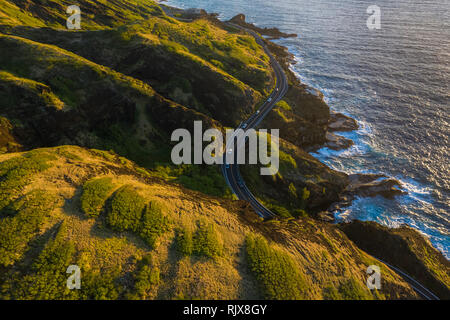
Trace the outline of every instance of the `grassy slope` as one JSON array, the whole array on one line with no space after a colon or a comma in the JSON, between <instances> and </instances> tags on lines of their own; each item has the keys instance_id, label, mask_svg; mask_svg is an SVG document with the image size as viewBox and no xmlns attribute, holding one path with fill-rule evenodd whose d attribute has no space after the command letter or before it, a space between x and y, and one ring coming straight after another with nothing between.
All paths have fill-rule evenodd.
<instances>
[{"instance_id":1,"label":"grassy slope","mask_svg":"<svg viewBox=\"0 0 450 320\"><path fill-rule=\"evenodd\" d=\"M191 188L215 195L230 195L217 168L171 167L169 159L170 148L159 142L168 140L172 130L182 127L191 128L194 120L202 120L207 127L220 126L213 117L232 125L251 112L253 107L272 84L266 55L250 36L226 31L202 19L191 23L182 23L168 17L150 1L104 2L80 1L83 13L83 32L67 32L61 19L66 15L60 12L66 3L62 1L47 1L38 5L33 1L15 1L20 10L13 11L4 9L5 16L15 17L26 12L33 14L35 20L2 20L0 39L5 50L0 55L0 67L3 71L0 81L1 116L7 118L1 123L7 139L0 141L2 150L11 151L26 148L63 144L74 144L113 150L159 172L160 176L176 180ZM176 104L155 93L150 85L154 86L161 94L181 104ZM40 28L44 23L54 29Z\"/></svg>"},{"instance_id":2,"label":"grassy slope","mask_svg":"<svg viewBox=\"0 0 450 320\"><path fill-rule=\"evenodd\" d=\"M101 5L91 8L91 1L80 1L81 10L93 10L93 15L83 14L89 16L82 23L82 31L93 30L92 23L96 23L102 27L95 32L58 32L57 29L65 29L65 24L57 25L55 30L22 28L22 24L5 23L3 31L41 42L54 44L65 48L89 59L145 81L167 97L186 106L194 108L222 121L234 123L250 113L257 102L273 84L267 56L253 38L244 34L227 31L206 20L197 20L191 23L180 22L168 17L155 5L149 10L150 1L142 1L131 11L134 1L127 1L120 6L114 2L107 2L114 8L103 9ZM33 1L28 1L24 7L45 23L62 11L64 1L49 1L34 11ZM106 15L116 23L110 24L102 20ZM235 104L243 105L242 110L236 110ZM121 27L110 29L117 24Z\"/></svg>"},{"instance_id":3,"label":"grassy slope","mask_svg":"<svg viewBox=\"0 0 450 320\"><path fill-rule=\"evenodd\" d=\"M166 183L125 159L110 153L65 146L49 149L39 149L23 154L8 154L0 156L1 189L13 190L3 201L4 208L1 212L0 229L11 232L1 232L2 239L1 298L49 298L160 298L167 299L184 298L227 299L272 297L319 299L332 297L328 292L330 287L340 288L334 298L388 298L415 297L414 293L394 274L383 266L383 294L371 295L364 285L366 267L375 262L358 249L340 232L333 227L307 218L297 221L274 221L263 224L245 203L213 198ZM75 293L64 290L65 270L73 262L81 267L86 284L80 292ZM293 278L298 279L295 295L290 289L277 286L278 294L272 294L273 278ZM31 214L38 202L42 213L32 222L26 222L20 227L32 230L24 236L15 226L24 214ZM180 251L176 234L187 229L191 234L192 250ZM100 214L86 215L83 210L100 207ZM16 178L15 164L24 161L28 164L20 166L20 179ZM257 242L248 247L249 241L256 236L270 239ZM152 207L144 212L138 202L148 206L151 201ZM19 184L13 189L8 186L12 178ZM106 293L100 294L98 288L106 288ZM95 188L89 181L100 181ZM89 192L85 197L83 188L88 188ZM28 198L25 203L20 199L24 195ZM58 274L50 281L49 274ZM53 256L61 260L50 262ZM292 275L291 268L297 268Z\"/></svg>"}]
</instances>

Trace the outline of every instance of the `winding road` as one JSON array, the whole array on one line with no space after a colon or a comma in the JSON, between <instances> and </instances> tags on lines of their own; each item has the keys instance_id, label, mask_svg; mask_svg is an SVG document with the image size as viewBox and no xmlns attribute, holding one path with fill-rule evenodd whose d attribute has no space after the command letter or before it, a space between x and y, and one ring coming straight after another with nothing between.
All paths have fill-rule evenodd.
<instances>
[{"instance_id":1,"label":"winding road","mask_svg":"<svg viewBox=\"0 0 450 320\"><path fill-rule=\"evenodd\" d=\"M289 88L287 78L282 68L278 62L273 56L259 35L255 32L238 25L228 22L229 25L245 31L253 36L258 44L260 44L270 59L270 63L275 73L276 79L276 86L269 98L265 102L248 120L242 123L237 129L241 129L245 131L257 127L260 123L280 100L285 96ZM235 150L244 141L237 141L236 136L232 136L226 143L224 158L222 167L222 171L227 183L235 195L241 200L245 200L249 202L258 215L266 219L277 216L272 212L259 202L246 185L240 173L238 164L231 163L227 163L227 153L231 148L234 155L237 156ZM425 300L439 300L439 298L429 290L410 276L399 269L373 256L371 256L388 267L400 276Z\"/></svg>"},{"instance_id":2,"label":"winding road","mask_svg":"<svg viewBox=\"0 0 450 320\"><path fill-rule=\"evenodd\" d=\"M253 129L258 126L261 122L273 108L284 96L287 92L289 87L286 76L282 68L276 59L272 55L262 39L256 32L247 29L235 24L229 23L229 25L243 30L251 34L262 47L270 59L270 63L275 73L276 79L276 86L269 98L265 102L248 120L242 123L237 129L241 129L245 131L249 129ZM222 167L222 171L227 183L233 192L239 199L248 201L259 215L264 218L268 218L276 216L276 215L259 202L246 185L240 174L239 168L238 164L227 163L226 154L224 154L224 159ZM235 141L235 135L227 141L226 148L227 152L232 148L234 156L237 154L236 150L241 141Z\"/></svg>"}]
</instances>

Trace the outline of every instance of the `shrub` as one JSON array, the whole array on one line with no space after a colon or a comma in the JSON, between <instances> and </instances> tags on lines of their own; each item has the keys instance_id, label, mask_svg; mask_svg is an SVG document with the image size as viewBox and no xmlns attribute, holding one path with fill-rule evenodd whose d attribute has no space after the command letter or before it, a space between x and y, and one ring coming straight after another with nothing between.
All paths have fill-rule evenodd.
<instances>
[{"instance_id":1,"label":"shrub","mask_svg":"<svg viewBox=\"0 0 450 320\"><path fill-rule=\"evenodd\" d=\"M282 100L280 101L275 105L278 107L282 108L283 110L290 111L292 108L291 107L286 101Z\"/></svg>"},{"instance_id":2,"label":"shrub","mask_svg":"<svg viewBox=\"0 0 450 320\"><path fill-rule=\"evenodd\" d=\"M0 266L7 266L12 264L20 259L27 248L29 242L35 237L50 213L54 209L57 200L56 196L40 190L36 190L27 194L27 195L11 204L8 208L3 210L3 212L8 211L8 215L0 220Z\"/></svg>"},{"instance_id":3,"label":"shrub","mask_svg":"<svg viewBox=\"0 0 450 320\"><path fill-rule=\"evenodd\" d=\"M79 299L90 300L117 300L121 294L121 290L116 281L119 276L120 272L120 268L119 267L115 269L100 272L98 271L93 271L87 272L82 275L82 282L81 289L79 295Z\"/></svg>"},{"instance_id":4,"label":"shrub","mask_svg":"<svg viewBox=\"0 0 450 320\"><path fill-rule=\"evenodd\" d=\"M343 300L369 300L373 299L373 297L367 289L361 285L358 281L353 278L351 278L345 281L346 282L341 283L338 290L340 295Z\"/></svg>"},{"instance_id":5,"label":"shrub","mask_svg":"<svg viewBox=\"0 0 450 320\"><path fill-rule=\"evenodd\" d=\"M71 299L76 298L76 290L72 291L67 288L66 283L68 275L66 273L67 267L73 263L73 257L75 252L75 248L73 244L65 239L66 227L63 223L55 238L48 242L31 267L30 273L22 276L12 277L16 280L7 281L3 289L8 292L9 298L14 299L52 300L57 299Z\"/></svg>"},{"instance_id":6,"label":"shrub","mask_svg":"<svg viewBox=\"0 0 450 320\"><path fill-rule=\"evenodd\" d=\"M170 230L171 223L168 217L163 214L160 204L152 200L146 207L143 216L139 234L147 243L147 244L153 248L155 248L158 237Z\"/></svg>"},{"instance_id":7,"label":"shrub","mask_svg":"<svg viewBox=\"0 0 450 320\"><path fill-rule=\"evenodd\" d=\"M123 231L138 231L142 216L142 212L145 206L145 200L137 192L136 188L130 185L125 185L118 190L112 197L109 210L107 217L107 223L116 231L122 232Z\"/></svg>"},{"instance_id":8,"label":"shrub","mask_svg":"<svg viewBox=\"0 0 450 320\"><path fill-rule=\"evenodd\" d=\"M152 260L150 256L147 256L142 259L140 263L139 270L135 274L134 293L127 298L134 299L148 299L156 294L156 290L160 283L160 272L159 268L153 265Z\"/></svg>"},{"instance_id":9,"label":"shrub","mask_svg":"<svg viewBox=\"0 0 450 320\"><path fill-rule=\"evenodd\" d=\"M285 218L292 218L292 216L289 210L284 207L278 205L272 204L268 204L269 209L279 216Z\"/></svg>"},{"instance_id":10,"label":"shrub","mask_svg":"<svg viewBox=\"0 0 450 320\"><path fill-rule=\"evenodd\" d=\"M219 240L218 235L214 227L214 225L203 222L199 222L197 230L194 235L193 241L194 247L194 254L201 256L204 256L212 258L216 257L220 255L222 250L222 246Z\"/></svg>"},{"instance_id":11,"label":"shrub","mask_svg":"<svg viewBox=\"0 0 450 320\"><path fill-rule=\"evenodd\" d=\"M47 169L51 166L48 162L57 158L41 150L33 150L21 156L12 158L1 163L0 164L0 210L1 210L18 197L23 189L31 180L34 175Z\"/></svg>"},{"instance_id":12,"label":"shrub","mask_svg":"<svg viewBox=\"0 0 450 320\"><path fill-rule=\"evenodd\" d=\"M176 242L176 246L178 251L182 254L186 256L189 256L193 254L194 250L193 238L192 233L190 230L184 229L182 229L177 231Z\"/></svg>"},{"instance_id":13,"label":"shrub","mask_svg":"<svg viewBox=\"0 0 450 320\"><path fill-rule=\"evenodd\" d=\"M252 271L261 285L265 295L266 299L279 299L283 300L294 299L300 299L304 298L303 292L307 289L303 277L300 272L297 263L285 252L271 247L265 239L261 236L249 235L246 239L246 251L249 264Z\"/></svg>"},{"instance_id":14,"label":"shrub","mask_svg":"<svg viewBox=\"0 0 450 320\"><path fill-rule=\"evenodd\" d=\"M93 218L98 217L107 199L114 187L111 178L101 178L88 181L83 186L83 192L81 196L81 208L83 212L88 216Z\"/></svg>"}]
</instances>

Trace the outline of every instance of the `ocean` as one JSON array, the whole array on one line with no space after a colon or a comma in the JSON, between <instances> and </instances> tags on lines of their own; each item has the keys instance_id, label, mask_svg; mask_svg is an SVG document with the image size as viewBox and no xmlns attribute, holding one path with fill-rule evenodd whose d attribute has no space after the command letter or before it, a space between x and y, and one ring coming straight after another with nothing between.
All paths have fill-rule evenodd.
<instances>
[{"instance_id":1,"label":"ocean","mask_svg":"<svg viewBox=\"0 0 450 320\"><path fill-rule=\"evenodd\" d=\"M292 69L303 82L321 91L332 109L350 116L358 120L360 127L359 131L340 134L353 140L355 144L351 149L335 151L324 148L311 154L332 168L348 173L380 173L397 178L409 194L390 200L381 197L356 199L353 205L336 217L340 221L355 219L376 221L391 228L406 224L415 228L430 239L431 243L450 260L450 181L449 177L450 87L450 0L383 0L371 1L349 0L319 0L315 1L297 0L264 1L260 0L234 0L222 1L200 0L170 0L163 3L182 8L203 8L210 12L218 12L220 19L228 19L240 13L245 14L249 22L261 27L277 27L283 32L299 34L298 38L281 39L276 42L287 47L295 55L297 64L292 65ZM369 30L366 23L369 16L366 8L376 4L381 10L381 29Z\"/></svg>"}]
</instances>

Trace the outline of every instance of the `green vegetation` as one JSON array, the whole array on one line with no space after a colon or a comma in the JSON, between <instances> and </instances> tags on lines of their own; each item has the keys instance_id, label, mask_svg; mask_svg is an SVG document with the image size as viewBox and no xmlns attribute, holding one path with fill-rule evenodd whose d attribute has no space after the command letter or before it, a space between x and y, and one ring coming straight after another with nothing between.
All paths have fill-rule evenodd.
<instances>
[{"instance_id":1,"label":"green vegetation","mask_svg":"<svg viewBox=\"0 0 450 320\"><path fill-rule=\"evenodd\" d=\"M323 299L326 300L342 300L342 298L335 286L330 286L323 289Z\"/></svg>"},{"instance_id":2,"label":"green vegetation","mask_svg":"<svg viewBox=\"0 0 450 320\"><path fill-rule=\"evenodd\" d=\"M110 207L109 206L106 220L109 226L111 226L113 230L121 232L124 231L139 231L140 223L145 205L145 199L138 194L136 188L130 185L125 185L118 190L112 197Z\"/></svg>"},{"instance_id":3,"label":"green vegetation","mask_svg":"<svg viewBox=\"0 0 450 320\"><path fill-rule=\"evenodd\" d=\"M44 151L31 151L24 155L13 158L3 162L0 165L0 210L6 207L10 202L19 197L25 185L31 182L34 175L51 167L50 161L56 159L56 157L47 153Z\"/></svg>"},{"instance_id":4,"label":"green vegetation","mask_svg":"<svg viewBox=\"0 0 450 320\"><path fill-rule=\"evenodd\" d=\"M132 300L137 300L153 298L155 296L157 287L160 283L160 271L158 267L154 266L152 261L151 256L147 255L142 259L138 265L138 270L135 274L134 280L135 280L134 288L134 292L126 297Z\"/></svg>"},{"instance_id":5,"label":"green vegetation","mask_svg":"<svg viewBox=\"0 0 450 320\"><path fill-rule=\"evenodd\" d=\"M45 247L31 266L31 271L23 277L17 277L13 280L7 281L1 290L8 293L7 298L14 299L23 299L27 300L32 299L48 300L59 299L71 299L75 298L76 291L71 291L65 285L67 278L66 270L68 266L74 263L73 259L75 251L73 244L65 240L66 225L62 225L55 238L47 243Z\"/></svg>"},{"instance_id":6,"label":"green vegetation","mask_svg":"<svg viewBox=\"0 0 450 320\"><path fill-rule=\"evenodd\" d=\"M166 232L170 231L171 227L171 222L167 216L163 212L161 205L155 201L151 201L146 207L143 214L139 234L147 243L151 248L155 248L157 241L160 236Z\"/></svg>"},{"instance_id":7,"label":"green vegetation","mask_svg":"<svg viewBox=\"0 0 450 320\"><path fill-rule=\"evenodd\" d=\"M373 297L370 293L367 288L362 286L362 284L353 278L351 278L347 280L340 284L339 289L339 294L341 299L346 300L371 300L374 298Z\"/></svg>"},{"instance_id":8,"label":"green vegetation","mask_svg":"<svg viewBox=\"0 0 450 320\"><path fill-rule=\"evenodd\" d=\"M214 258L221 255L222 251L222 245L219 239L216 231L214 225L206 223L207 222L199 221L197 230L194 235L193 239L194 249L194 254L201 256L205 256L210 258Z\"/></svg>"},{"instance_id":9,"label":"green vegetation","mask_svg":"<svg viewBox=\"0 0 450 320\"><path fill-rule=\"evenodd\" d=\"M285 218L292 218L292 215L288 209L280 205L279 205L272 203L266 203L267 206L269 210L270 210L276 214L280 217Z\"/></svg>"},{"instance_id":10,"label":"green vegetation","mask_svg":"<svg viewBox=\"0 0 450 320\"><path fill-rule=\"evenodd\" d=\"M177 230L176 241L176 247L178 251L179 252L184 255L188 256L192 255L194 251L194 247L193 236L191 231L187 229L179 229L181 230Z\"/></svg>"},{"instance_id":11,"label":"green vegetation","mask_svg":"<svg viewBox=\"0 0 450 320\"><path fill-rule=\"evenodd\" d=\"M280 166L280 170L281 172L285 172L288 170L297 168L297 164L295 160L292 156L287 153L280 150L279 152Z\"/></svg>"},{"instance_id":12,"label":"green vegetation","mask_svg":"<svg viewBox=\"0 0 450 320\"><path fill-rule=\"evenodd\" d=\"M117 300L121 296L123 289L122 287L118 285L117 280L121 272L120 268L116 268L109 270L104 270L100 271L98 270L83 272L82 275L82 284L81 289L79 293L78 299L89 300Z\"/></svg>"},{"instance_id":13,"label":"green vegetation","mask_svg":"<svg viewBox=\"0 0 450 320\"><path fill-rule=\"evenodd\" d=\"M98 217L102 210L106 201L113 190L114 186L111 178L104 178L94 179L86 182L83 186L83 192L81 196L81 208L84 213L88 216L94 218Z\"/></svg>"},{"instance_id":14,"label":"green vegetation","mask_svg":"<svg viewBox=\"0 0 450 320\"><path fill-rule=\"evenodd\" d=\"M246 239L246 250L249 264L252 271L258 280L264 292L266 299L279 300L301 299L306 296L305 292L307 289L305 281L302 274L300 273L298 265L289 254L279 249L274 248L268 244L267 240L260 236L249 234Z\"/></svg>"},{"instance_id":15,"label":"green vegetation","mask_svg":"<svg viewBox=\"0 0 450 320\"><path fill-rule=\"evenodd\" d=\"M34 190L20 199L16 201L2 211L0 211L0 217L3 215L0 221L0 266L9 266L21 259L24 253L27 249L30 242L38 233L49 215L54 208L57 200L55 196L47 192L38 190Z\"/></svg>"},{"instance_id":16,"label":"green vegetation","mask_svg":"<svg viewBox=\"0 0 450 320\"><path fill-rule=\"evenodd\" d=\"M181 229L177 231L176 242L176 249L182 254L186 256L194 255L199 256L203 256L211 258L215 258L221 255L223 251L222 244L214 225L201 221L197 221L198 226L194 234L189 229Z\"/></svg>"},{"instance_id":17,"label":"green vegetation","mask_svg":"<svg viewBox=\"0 0 450 320\"><path fill-rule=\"evenodd\" d=\"M124 0L119 2L100 0L94 2L89 0L78 0L75 4L79 5L82 11L82 21L83 29L102 29L106 27L120 25L126 22L130 22L138 20L144 20L151 16L165 16L160 7L153 0ZM54 0L48 1L46 0L16 1L7 0L0 3L0 23L14 26L24 24L28 26L32 26L41 27L45 26L57 28L66 28L65 23L68 16L66 13L67 6L71 4L60 0Z\"/></svg>"},{"instance_id":18,"label":"green vegetation","mask_svg":"<svg viewBox=\"0 0 450 320\"><path fill-rule=\"evenodd\" d=\"M152 171L153 175L160 177L168 181L176 182L189 189L199 191L206 194L220 197L231 198L231 193L220 170L220 166L215 166L183 165L178 166L168 165L161 165L157 164Z\"/></svg>"},{"instance_id":19,"label":"green vegetation","mask_svg":"<svg viewBox=\"0 0 450 320\"><path fill-rule=\"evenodd\" d=\"M119 287L115 284L120 269L99 271L100 270L87 270L76 260L76 249L72 241L67 241L67 224L63 223L55 237L48 242L33 263L30 270L26 270L22 275L17 272L13 277L8 277L0 289L0 299L33 300L47 300L80 299L93 300L118 299L120 291ZM66 273L68 266L79 264L82 266L81 275L82 283L81 290L69 290L66 285L69 274Z\"/></svg>"},{"instance_id":20,"label":"green vegetation","mask_svg":"<svg viewBox=\"0 0 450 320\"><path fill-rule=\"evenodd\" d=\"M290 105L284 100L279 101L276 105L278 107L286 111L291 111L292 109Z\"/></svg>"}]
</instances>

